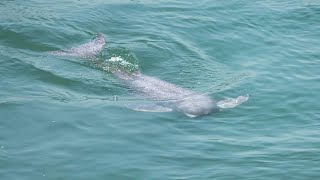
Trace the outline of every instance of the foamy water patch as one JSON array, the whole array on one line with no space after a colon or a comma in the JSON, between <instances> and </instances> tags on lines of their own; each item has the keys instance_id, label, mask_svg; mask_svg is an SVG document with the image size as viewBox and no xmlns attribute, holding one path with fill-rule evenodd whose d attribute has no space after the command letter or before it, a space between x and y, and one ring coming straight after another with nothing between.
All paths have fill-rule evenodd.
<instances>
[{"instance_id":1,"label":"foamy water patch","mask_svg":"<svg viewBox=\"0 0 320 180\"><path fill-rule=\"evenodd\" d=\"M133 72L138 71L139 67L138 65L127 61L120 56L114 56L109 59L105 60L105 66L103 68L104 70L109 71L115 71L117 70L127 72Z\"/></svg>"}]
</instances>

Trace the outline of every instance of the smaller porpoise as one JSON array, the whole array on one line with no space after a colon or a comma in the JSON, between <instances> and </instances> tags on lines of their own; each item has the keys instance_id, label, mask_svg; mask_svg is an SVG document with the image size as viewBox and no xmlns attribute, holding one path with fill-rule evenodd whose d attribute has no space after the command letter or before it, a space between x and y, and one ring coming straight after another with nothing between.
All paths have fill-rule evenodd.
<instances>
[{"instance_id":1,"label":"smaller porpoise","mask_svg":"<svg viewBox=\"0 0 320 180\"><path fill-rule=\"evenodd\" d=\"M107 69L115 76L120 79L129 87L135 90L135 92L156 102L157 103L139 104L128 105L128 107L136 111L161 112L178 111L190 117L196 117L220 111L222 109L235 107L248 100L249 96L240 96L236 98L229 98L216 102L209 95L197 93L151 76L145 75L138 71L131 73L119 70L119 67L115 70L111 70L103 66L102 69ZM105 40L103 34L98 34L94 40L74 48L66 50L50 52L51 54L65 56L80 57L84 58L96 56L102 49L106 41Z\"/></svg>"}]
</instances>

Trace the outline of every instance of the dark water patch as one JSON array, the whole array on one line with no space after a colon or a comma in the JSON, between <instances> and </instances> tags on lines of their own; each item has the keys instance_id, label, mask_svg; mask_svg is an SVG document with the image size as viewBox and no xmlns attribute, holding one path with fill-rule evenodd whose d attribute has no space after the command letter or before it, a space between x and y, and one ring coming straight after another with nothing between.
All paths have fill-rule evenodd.
<instances>
[{"instance_id":1,"label":"dark water patch","mask_svg":"<svg viewBox=\"0 0 320 180\"><path fill-rule=\"evenodd\" d=\"M23 49L36 50L44 51L48 49L44 47L43 47L42 43L34 42L33 43L32 38L31 38L22 34L18 32L10 31L12 30L7 30L2 28L1 30L0 28L1 33L0 37L3 44L9 46L13 48ZM33 32L36 33L40 33L38 32Z\"/></svg>"}]
</instances>

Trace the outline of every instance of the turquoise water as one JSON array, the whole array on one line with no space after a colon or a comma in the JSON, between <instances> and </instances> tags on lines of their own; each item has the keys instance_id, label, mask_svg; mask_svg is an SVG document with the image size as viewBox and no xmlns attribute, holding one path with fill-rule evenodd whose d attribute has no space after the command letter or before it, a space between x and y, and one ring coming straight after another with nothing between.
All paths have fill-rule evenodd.
<instances>
[{"instance_id":1,"label":"turquoise water","mask_svg":"<svg viewBox=\"0 0 320 180\"><path fill-rule=\"evenodd\" d=\"M315 0L253 1L215 1L201 0L194 2L177 0L169 1L133 0L111 1L67 0L48 1L42 0L1 0L0 6L0 179L8 180L39 179L314 179L320 178L320 98L318 94L320 90L320 2ZM137 112L126 108L127 102L142 101L111 74L84 63L79 63L77 58L49 56L47 52L72 47L88 41L99 31L106 36L107 44L99 58L121 57L127 61L138 65L139 69L144 73L195 91L208 93L217 100L250 93L249 101L233 109L192 119L176 112L164 113ZM118 100L112 101L116 95Z\"/></svg>"}]
</instances>

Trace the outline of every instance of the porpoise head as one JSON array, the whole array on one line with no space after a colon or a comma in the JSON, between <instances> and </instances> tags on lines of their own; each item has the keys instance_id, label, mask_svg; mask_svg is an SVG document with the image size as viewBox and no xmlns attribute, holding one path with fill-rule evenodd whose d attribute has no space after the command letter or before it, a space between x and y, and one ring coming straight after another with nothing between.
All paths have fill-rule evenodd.
<instances>
[{"instance_id":1,"label":"porpoise head","mask_svg":"<svg viewBox=\"0 0 320 180\"><path fill-rule=\"evenodd\" d=\"M189 117L196 117L209 114L215 112L219 111L219 109L217 106L215 101L209 97L210 96L197 94L177 101L175 104L175 109L178 111L183 113Z\"/></svg>"}]
</instances>

